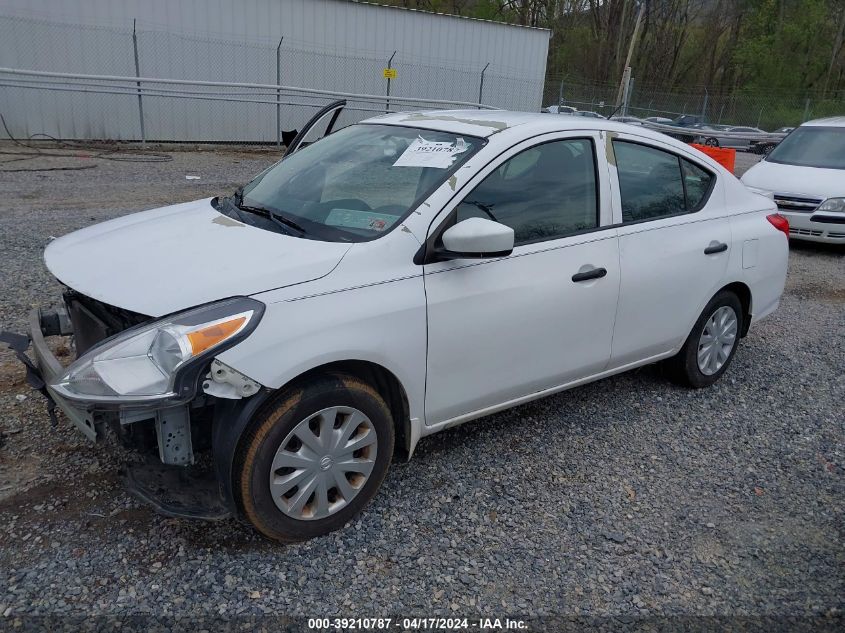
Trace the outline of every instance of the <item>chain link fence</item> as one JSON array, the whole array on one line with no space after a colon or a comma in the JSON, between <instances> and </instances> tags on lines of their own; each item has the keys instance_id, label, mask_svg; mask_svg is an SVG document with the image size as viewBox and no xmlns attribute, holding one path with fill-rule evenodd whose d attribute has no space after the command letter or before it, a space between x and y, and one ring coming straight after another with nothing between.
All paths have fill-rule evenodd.
<instances>
[{"instance_id":1,"label":"chain link fence","mask_svg":"<svg viewBox=\"0 0 845 633\"><path fill-rule=\"evenodd\" d=\"M703 121L716 124L757 127L769 131L788 126L796 126L807 120L845 114L845 90L823 94L815 92L797 94L772 91L760 91L738 90L728 95L709 92L705 89L687 92L667 92L653 86L638 85L634 77L629 91L627 114L641 118L652 117L676 118L682 115L702 116ZM580 82L572 78L559 77L546 79L543 104L567 105L608 115L615 110L619 85Z\"/></svg>"},{"instance_id":2,"label":"chain link fence","mask_svg":"<svg viewBox=\"0 0 845 633\"><path fill-rule=\"evenodd\" d=\"M35 77L0 73L0 109L10 133L17 139L46 135L66 139L95 139L279 143L282 131L298 129L333 96L301 93L276 86L312 88L332 93L378 96L380 100L350 98L338 124L344 125L387 111L477 106L482 102L495 107L523 110L539 110L543 81L531 81L505 67L463 65L458 61L407 55L402 51L326 50L286 37L273 42L232 40L158 30L87 26L0 15L0 67L90 75L148 78L135 89L94 78ZM260 84L260 87L232 86L184 86L155 82L164 79ZM395 77L387 77L386 68L396 71ZM0 126L0 137L8 136Z\"/></svg>"},{"instance_id":3,"label":"chain link fence","mask_svg":"<svg viewBox=\"0 0 845 633\"><path fill-rule=\"evenodd\" d=\"M257 84L261 87L227 86L182 86L146 80L134 90L94 78L72 81L0 74L0 110L9 132L18 139L46 135L66 139L157 140L281 143L282 131L297 129L332 96L301 93L276 86L294 86L340 93L380 96L381 100L351 98L338 124L345 125L388 110L433 109L428 99L443 100L442 108L481 104L515 110L537 110L542 105L567 105L608 115L615 109L618 84L587 83L567 76L533 80L508 67L474 65L394 51L320 49L289 37L273 41L244 41L147 29L87 26L0 15L0 66L50 72ZM768 130L797 125L806 120L845 113L845 92L792 94L769 91L736 91L727 96L702 90L670 93L653 86L638 85L633 77L629 93L627 115L674 118L684 114L700 115L706 122L759 127ZM397 71L394 77L384 76L387 68ZM8 134L0 126L0 138Z\"/></svg>"}]
</instances>

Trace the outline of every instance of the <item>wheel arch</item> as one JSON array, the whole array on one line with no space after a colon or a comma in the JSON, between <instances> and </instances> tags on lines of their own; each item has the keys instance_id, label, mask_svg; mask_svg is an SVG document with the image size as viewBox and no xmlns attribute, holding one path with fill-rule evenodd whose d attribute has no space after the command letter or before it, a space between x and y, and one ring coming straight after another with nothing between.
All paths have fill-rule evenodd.
<instances>
[{"instance_id":1,"label":"wheel arch","mask_svg":"<svg viewBox=\"0 0 845 633\"><path fill-rule=\"evenodd\" d=\"M727 291L734 293L738 298L741 304L743 312L743 324L741 333L741 337L745 337L748 333L752 317L752 295L749 286L744 283L739 281L735 281L722 287L718 292Z\"/></svg>"},{"instance_id":2,"label":"wheel arch","mask_svg":"<svg viewBox=\"0 0 845 633\"><path fill-rule=\"evenodd\" d=\"M394 422L396 433L395 451L404 459L408 458L412 449L410 443L412 435L411 428L410 408L406 390L396 375L384 366L372 361L350 359L329 362L306 371L290 381L279 390L281 390L314 377L331 374L345 374L359 379L373 387L385 401L389 408Z\"/></svg>"}]
</instances>

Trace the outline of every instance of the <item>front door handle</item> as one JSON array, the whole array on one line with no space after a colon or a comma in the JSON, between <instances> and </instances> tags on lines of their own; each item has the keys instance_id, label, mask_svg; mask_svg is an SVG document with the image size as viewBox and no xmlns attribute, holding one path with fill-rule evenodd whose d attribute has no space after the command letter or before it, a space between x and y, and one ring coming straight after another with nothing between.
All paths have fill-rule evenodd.
<instances>
[{"instance_id":1,"label":"front door handle","mask_svg":"<svg viewBox=\"0 0 845 633\"><path fill-rule=\"evenodd\" d=\"M580 282L605 277L607 274L607 270L604 268L594 268L594 269L574 274L571 278L573 282Z\"/></svg>"},{"instance_id":2,"label":"front door handle","mask_svg":"<svg viewBox=\"0 0 845 633\"><path fill-rule=\"evenodd\" d=\"M719 253L726 251L728 248L728 244L715 241L712 241L704 250L704 254L707 255Z\"/></svg>"}]
</instances>

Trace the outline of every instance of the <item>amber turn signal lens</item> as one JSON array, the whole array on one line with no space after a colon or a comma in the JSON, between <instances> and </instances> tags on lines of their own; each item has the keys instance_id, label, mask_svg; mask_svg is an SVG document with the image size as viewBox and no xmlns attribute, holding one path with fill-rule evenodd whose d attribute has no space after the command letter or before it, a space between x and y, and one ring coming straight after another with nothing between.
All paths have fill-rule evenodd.
<instances>
[{"instance_id":1,"label":"amber turn signal lens","mask_svg":"<svg viewBox=\"0 0 845 633\"><path fill-rule=\"evenodd\" d=\"M195 356L223 341L239 330L246 321L246 316L241 316L231 320L215 324L187 334L191 346L192 354Z\"/></svg>"}]
</instances>

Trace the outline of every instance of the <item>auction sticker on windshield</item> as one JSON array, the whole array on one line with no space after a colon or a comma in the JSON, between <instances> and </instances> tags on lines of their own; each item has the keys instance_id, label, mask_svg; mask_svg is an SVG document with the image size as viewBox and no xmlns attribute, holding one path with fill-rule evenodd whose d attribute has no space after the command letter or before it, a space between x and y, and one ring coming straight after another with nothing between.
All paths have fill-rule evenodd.
<instances>
[{"instance_id":1,"label":"auction sticker on windshield","mask_svg":"<svg viewBox=\"0 0 845 633\"><path fill-rule=\"evenodd\" d=\"M455 142L435 142L426 140L419 135L406 149L393 165L395 167L429 167L443 169L449 168L452 164L456 155L465 152L468 148L463 138L457 138Z\"/></svg>"},{"instance_id":2,"label":"auction sticker on windshield","mask_svg":"<svg viewBox=\"0 0 845 633\"><path fill-rule=\"evenodd\" d=\"M358 210L337 208L331 210L326 219L325 224L338 227L363 229L381 232L389 228L395 223L399 216Z\"/></svg>"}]
</instances>

